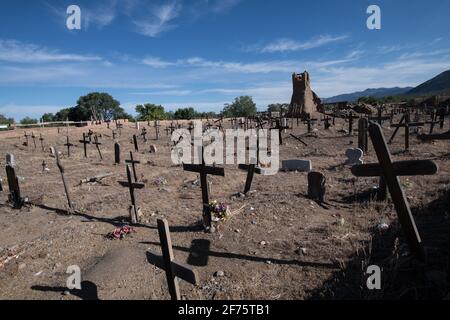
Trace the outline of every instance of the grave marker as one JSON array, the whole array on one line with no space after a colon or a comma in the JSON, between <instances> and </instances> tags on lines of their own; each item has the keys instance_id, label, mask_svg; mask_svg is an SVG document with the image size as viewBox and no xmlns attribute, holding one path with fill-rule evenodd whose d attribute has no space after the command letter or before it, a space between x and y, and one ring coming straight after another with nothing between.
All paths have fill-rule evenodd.
<instances>
[{"instance_id":1,"label":"grave marker","mask_svg":"<svg viewBox=\"0 0 450 320\"><path fill-rule=\"evenodd\" d=\"M324 203L324 198L326 190L326 179L324 175L322 173L318 172L309 172L308 175L308 198L318 202L320 204Z\"/></svg>"},{"instance_id":2,"label":"grave marker","mask_svg":"<svg viewBox=\"0 0 450 320\"><path fill-rule=\"evenodd\" d=\"M120 184L125 187L128 187L129 189L131 201L131 205L129 209L130 215L130 219L131 223L135 224L138 223L139 217L139 208L137 207L135 195L135 189L143 189L145 186L145 184L134 181L134 183L132 179L129 165L126 166L127 174L127 182L123 182L119 181L119 185Z\"/></svg>"},{"instance_id":3,"label":"grave marker","mask_svg":"<svg viewBox=\"0 0 450 320\"><path fill-rule=\"evenodd\" d=\"M139 150L139 148L136 135L133 135L133 141L135 152L138 152Z\"/></svg>"},{"instance_id":4,"label":"grave marker","mask_svg":"<svg viewBox=\"0 0 450 320\"><path fill-rule=\"evenodd\" d=\"M43 143L44 139L42 135L43 134L40 134L40 138L39 138L41 145L42 152L46 151L45 150L44 145Z\"/></svg>"},{"instance_id":5,"label":"grave marker","mask_svg":"<svg viewBox=\"0 0 450 320\"><path fill-rule=\"evenodd\" d=\"M62 179L68 204L69 209L69 213L73 213L73 209L74 209L71 199L67 183L65 177L64 172L65 174L65 169L61 162L59 157L59 153L56 148L53 148L55 152L55 156L57 164L57 166L60 172Z\"/></svg>"},{"instance_id":6,"label":"grave marker","mask_svg":"<svg viewBox=\"0 0 450 320\"><path fill-rule=\"evenodd\" d=\"M117 141L114 145L115 155L115 164L119 164L121 163L120 154L120 145Z\"/></svg>"},{"instance_id":7,"label":"grave marker","mask_svg":"<svg viewBox=\"0 0 450 320\"><path fill-rule=\"evenodd\" d=\"M199 283L197 271L189 266L175 262L173 252L169 226L167 220L157 220L158 229L161 245L162 256L159 256L148 251L148 261L161 269L165 270L170 295L172 300L180 300L181 296L177 277L196 286Z\"/></svg>"},{"instance_id":8,"label":"grave marker","mask_svg":"<svg viewBox=\"0 0 450 320\"><path fill-rule=\"evenodd\" d=\"M136 170L136 164L140 164L140 161L134 160L133 156L133 152L130 151L130 159L128 160L124 160L126 161L124 162L132 165L132 169L134 178L134 181L137 182L138 180Z\"/></svg>"},{"instance_id":9,"label":"grave marker","mask_svg":"<svg viewBox=\"0 0 450 320\"><path fill-rule=\"evenodd\" d=\"M86 138L86 135L83 131L83 140L78 141L83 144L84 148L84 157L87 158L87 144L91 144L90 143Z\"/></svg>"},{"instance_id":10,"label":"grave marker","mask_svg":"<svg viewBox=\"0 0 450 320\"><path fill-rule=\"evenodd\" d=\"M204 161L203 150L202 146L201 151L202 165L187 164L183 164L184 171L196 172L200 174L201 187L202 191L203 215L203 220L206 227L208 230L211 226L212 219L210 210L209 209L209 188L207 178L207 174L213 175L220 176L224 177L225 175L224 168L212 167L206 166Z\"/></svg>"},{"instance_id":11,"label":"grave marker","mask_svg":"<svg viewBox=\"0 0 450 320\"><path fill-rule=\"evenodd\" d=\"M98 137L96 134L94 137L94 141L93 143L96 147L99 154L101 160L103 160L102 154L99 146L103 144L98 141Z\"/></svg>"},{"instance_id":12,"label":"grave marker","mask_svg":"<svg viewBox=\"0 0 450 320\"><path fill-rule=\"evenodd\" d=\"M368 120L365 118L360 118L358 122L358 148L362 150L363 152L367 152L368 150Z\"/></svg>"},{"instance_id":13,"label":"grave marker","mask_svg":"<svg viewBox=\"0 0 450 320\"><path fill-rule=\"evenodd\" d=\"M66 144L64 144L67 148L68 156L69 158L71 154L70 152L70 148L74 146L71 142L70 144L69 136L67 134L66 138L66 142L67 140Z\"/></svg>"},{"instance_id":14,"label":"grave marker","mask_svg":"<svg viewBox=\"0 0 450 320\"><path fill-rule=\"evenodd\" d=\"M9 201L13 203L14 208L19 209L23 206L24 202L24 201L21 196L20 188L18 178L14 167L10 165L6 165L6 172L8 183L9 190L9 194L8 197Z\"/></svg>"}]
</instances>

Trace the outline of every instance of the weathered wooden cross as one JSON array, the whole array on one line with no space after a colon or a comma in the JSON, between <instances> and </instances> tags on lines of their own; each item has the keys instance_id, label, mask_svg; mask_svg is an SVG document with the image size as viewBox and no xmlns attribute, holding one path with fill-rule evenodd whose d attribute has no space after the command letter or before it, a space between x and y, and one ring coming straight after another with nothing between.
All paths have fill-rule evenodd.
<instances>
[{"instance_id":1,"label":"weathered wooden cross","mask_svg":"<svg viewBox=\"0 0 450 320\"><path fill-rule=\"evenodd\" d=\"M26 137L26 145L28 148L29 144L29 136L30 136L25 130L24 135L25 139Z\"/></svg>"},{"instance_id":2,"label":"weathered wooden cross","mask_svg":"<svg viewBox=\"0 0 450 320\"><path fill-rule=\"evenodd\" d=\"M67 200L69 209L69 213L73 213L74 211L74 207L72 202L71 199L67 183L65 177L64 172L65 174L65 169L61 162L59 157L59 153L56 148L53 148L55 152L55 156L57 164L57 166L60 172L62 179L63 185L64 187Z\"/></svg>"},{"instance_id":3,"label":"weathered wooden cross","mask_svg":"<svg viewBox=\"0 0 450 320\"><path fill-rule=\"evenodd\" d=\"M272 130L278 130L279 140L280 145L284 144L283 143L282 135L282 131L289 128L290 127L281 125L281 120L277 118L275 127L269 129Z\"/></svg>"},{"instance_id":4,"label":"weathered wooden cross","mask_svg":"<svg viewBox=\"0 0 450 320\"><path fill-rule=\"evenodd\" d=\"M83 144L84 148L84 157L87 158L87 145L91 142L86 139L86 135L83 131L83 140L78 141Z\"/></svg>"},{"instance_id":5,"label":"weathered wooden cross","mask_svg":"<svg viewBox=\"0 0 450 320\"><path fill-rule=\"evenodd\" d=\"M430 124L430 128L429 133L430 135L433 134L434 129L435 125L440 123L441 121L437 119L437 113L433 110L431 113L431 118L424 123L429 124Z\"/></svg>"},{"instance_id":6,"label":"weathered wooden cross","mask_svg":"<svg viewBox=\"0 0 450 320\"><path fill-rule=\"evenodd\" d=\"M103 144L99 142L98 137L96 134L94 137L94 141L93 143L96 147L99 154L101 160L103 160L102 154L99 146Z\"/></svg>"},{"instance_id":7,"label":"weathered wooden cross","mask_svg":"<svg viewBox=\"0 0 450 320\"><path fill-rule=\"evenodd\" d=\"M197 285L199 281L197 271L189 266L175 262L172 245L169 226L167 220L157 220L158 229L161 246L162 256L159 256L151 252L147 252L148 261L159 268L165 270L169 293L172 300L180 300L181 296L178 281L179 278L193 285Z\"/></svg>"},{"instance_id":8,"label":"weathered wooden cross","mask_svg":"<svg viewBox=\"0 0 450 320\"><path fill-rule=\"evenodd\" d=\"M137 136L135 135L133 135L133 141L135 152L139 152L139 148L137 140Z\"/></svg>"},{"instance_id":9,"label":"weathered wooden cross","mask_svg":"<svg viewBox=\"0 0 450 320\"><path fill-rule=\"evenodd\" d=\"M356 165L351 168L352 173L357 176L378 176L382 175L391 195L398 217L400 223L411 250L420 258L424 260L424 252L421 239L418 231L405 194L401 187L398 175L414 175L433 174L437 172L437 167L435 163L431 161L415 161L393 162L380 125L370 121L369 128L369 132L379 163L380 164L374 164Z\"/></svg>"},{"instance_id":10,"label":"weathered wooden cross","mask_svg":"<svg viewBox=\"0 0 450 320\"><path fill-rule=\"evenodd\" d=\"M135 189L142 189L146 186L145 185L144 183L140 183L136 181L133 181L130 170L130 166L128 165L126 166L127 174L127 180L126 182L120 181L119 182L122 186L130 188L129 189L131 201L131 205L129 210L130 214L130 219L131 223L135 224L138 222L139 218L139 209L136 203L135 193Z\"/></svg>"},{"instance_id":11,"label":"weathered wooden cross","mask_svg":"<svg viewBox=\"0 0 450 320\"><path fill-rule=\"evenodd\" d=\"M146 128L142 128L141 135L143 138L144 142L147 142L147 138L146 135L147 137L147 132Z\"/></svg>"},{"instance_id":12,"label":"weathered wooden cross","mask_svg":"<svg viewBox=\"0 0 450 320\"><path fill-rule=\"evenodd\" d=\"M136 170L136 164L140 164L140 161L134 160L133 154L134 153L130 151L130 158L129 160L125 160L126 163L131 164L133 173L134 181L138 181Z\"/></svg>"},{"instance_id":13,"label":"weathered wooden cross","mask_svg":"<svg viewBox=\"0 0 450 320\"><path fill-rule=\"evenodd\" d=\"M253 179L255 173L257 174L261 174L262 172L263 171L259 168L255 166L257 165L254 163L250 163L249 165L243 164L239 164L238 168L241 170L243 170L247 171L247 176L244 191L243 193L246 194L251 190L251 187Z\"/></svg>"},{"instance_id":14,"label":"weathered wooden cross","mask_svg":"<svg viewBox=\"0 0 450 320\"><path fill-rule=\"evenodd\" d=\"M208 229L211 227L211 223L212 219L210 210L209 209L209 188L207 180L207 174L213 175L220 176L224 177L225 175L224 168L206 166L205 164L203 150L204 152L203 146L201 149L201 155L202 163L201 165L189 164L183 164L184 171L196 172L200 174L200 179L202 192L203 210L203 219L205 227Z\"/></svg>"},{"instance_id":15,"label":"weathered wooden cross","mask_svg":"<svg viewBox=\"0 0 450 320\"><path fill-rule=\"evenodd\" d=\"M39 138L41 145L42 152L46 151L45 150L43 142L44 142L44 138L43 138L42 134L40 134L40 138Z\"/></svg>"},{"instance_id":16,"label":"weathered wooden cross","mask_svg":"<svg viewBox=\"0 0 450 320\"><path fill-rule=\"evenodd\" d=\"M378 113L376 117L369 117L369 120L373 121L377 121L380 126L382 126L384 120L385 121L392 119L392 117L391 115L387 116L383 116L382 113L382 107L378 107L377 110Z\"/></svg>"},{"instance_id":17,"label":"weathered wooden cross","mask_svg":"<svg viewBox=\"0 0 450 320\"><path fill-rule=\"evenodd\" d=\"M74 146L71 142L70 144L70 140L68 134L66 137L66 142L67 140L66 144L63 145L67 147L68 156L69 158L71 154L70 152L70 148Z\"/></svg>"},{"instance_id":18,"label":"weathered wooden cross","mask_svg":"<svg viewBox=\"0 0 450 320\"><path fill-rule=\"evenodd\" d=\"M422 122L410 122L410 116L409 112L406 112L403 116L398 124L392 124L391 127L395 127L396 128L388 142L388 144L391 144L397 133L399 129L399 128L403 127L405 130L405 150L409 150L410 140L410 127L417 127L422 126L425 124Z\"/></svg>"},{"instance_id":19,"label":"weathered wooden cross","mask_svg":"<svg viewBox=\"0 0 450 320\"><path fill-rule=\"evenodd\" d=\"M363 152L367 152L368 150L368 120L365 118L360 118L358 122L358 148L362 150Z\"/></svg>"}]
</instances>

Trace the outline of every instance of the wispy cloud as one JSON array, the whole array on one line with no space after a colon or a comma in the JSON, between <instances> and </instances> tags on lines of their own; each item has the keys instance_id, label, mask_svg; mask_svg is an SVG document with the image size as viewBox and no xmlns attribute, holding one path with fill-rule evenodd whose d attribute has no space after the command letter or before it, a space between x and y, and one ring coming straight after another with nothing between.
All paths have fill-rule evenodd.
<instances>
[{"instance_id":1,"label":"wispy cloud","mask_svg":"<svg viewBox=\"0 0 450 320\"><path fill-rule=\"evenodd\" d=\"M221 13L229 10L239 4L242 0L205 0L210 6L210 10L213 12L217 13Z\"/></svg>"},{"instance_id":2,"label":"wispy cloud","mask_svg":"<svg viewBox=\"0 0 450 320\"><path fill-rule=\"evenodd\" d=\"M182 7L181 3L175 1L169 4L158 5L154 5L150 10L151 18L143 20L137 20L133 21L133 22L137 28L138 33L150 37L156 37L161 33L165 31L169 30L177 26L171 22L178 16L180 12Z\"/></svg>"},{"instance_id":3,"label":"wispy cloud","mask_svg":"<svg viewBox=\"0 0 450 320\"><path fill-rule=\"evenodd\" d=\"M333 43L341 41L348 38L350 36L346 35L335 36L327 35L322 35L312 40L303 42L290 39L286 38L279 39L263 47L263 48L259 50L263 53L275 53L291 51L298 51L307 50L324 46Z\"/></svg>"},{"instance_id":4,"label":"wispy cloud","mask_svg":"<svg viewBox=\"0 0 450 320\"><path fill-rule=\"evenodd\" d=\"M65 62L69 61L76 62L100 61L103 59L97 56L85 55L62 53L57 50L53 50L33 44L28 44L13 40L0 40L0 61L14 62L19 63L34 63L57 62Z\"/></svg>"},{"instance_id":5,"label":"wispy cloud","mask_svg":"<svg viewBox=\"0 0 450 320\"><path fill-rule=\"evenodd\" d=\"M141 62L145 65L155 68L165 68L174 65L174 63L166 61L161 60L161 58L155 57L147 57Z\"/></svg>"}]
</instances>

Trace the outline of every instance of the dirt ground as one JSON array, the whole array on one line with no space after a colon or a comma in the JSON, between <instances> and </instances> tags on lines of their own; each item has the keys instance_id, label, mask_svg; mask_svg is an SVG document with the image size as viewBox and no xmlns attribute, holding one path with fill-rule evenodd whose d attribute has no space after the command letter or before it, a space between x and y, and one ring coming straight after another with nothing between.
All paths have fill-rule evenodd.
<instances>
[{"instance_id":1,"label":"dirt ground","mask_svg":"<svg viewBox=\"0 0 450 320\"><path fill-rule=\"evenodd\" d=\"M353 178L349 166L344 165L346 148L357 147L357 135L349 136L340 130L348 125L341 119L329 130L324 130L322 122L318 127L318 137L303 136L308 148L288 135L304 135L307 127L302 123L283 135L285 144L280 147L280 159L310 159L314 170L321 172L327 177L326 208L307 198L307 172L280 172L273 176L255 175L252 188L255 192L242 199L232 196L243 189L247 173L232 165L225 166L225 177L208 176L211 183L211 198L228 203L233 211L245 207L222 225L216 233L204 233L201 228L201 190L195 173L186 172L171 163L169 137L162 129L160 139L156 142L154 128L141 123L149 131L147 144L139 137L140 152L134 155L141 162L137 167L138 177L147 184L144 189L136 191L137 202L143 213L142 223L134 228L136 232L122 240L111 240L104 237L117 227L128 223L129 191L117 182L126 180L125 164L115 165L112 132L103 125L69 129L69 137L75 146L69 159L67 155L65 128L26 129L44 137L45 153L41 149L39 139L35 150L31 137L28 147L24 145L23 130L0 132L1 169L4 191L0 193L0 299L169 299L165 274L147 261L147 250L161 254L156 226L157 219L164 218L169 222L176 261L190 264L198 270L201 283L197 286L179 282L184 299L315 299L444 298L449 293L450 199L450 140L423 144L412 135L410 152L403 152L403 131L389 147L395 160L432 159L439 165L439 172L432 176L401 177L401 182L432 260L430 264L417 266L411 261L405 261L405 245L391 201L379 202L363 197L379 183L377 178ZM8 152L14 154L22 193L32 204L18 210L9 205L5 168L5 156ZM66 215L67 203L59 171L49 149L51 145L57 147L64 165L72 199L80 213ZM382 266L383 290L371 292L365 287L366 266L374 263ZM82 145L78 141L89 128L101 135L103 161L92 144L88 147L88 159L84 159ZM71 294L66 289L67 268L72 265L79 265L84 286L82 291ZM122 160L128 158L133 146L131 138L137 131L132 123L125 125L118 140L122 148ZM100 183L79 184L81 179L104 173L114 173ZM364 162L377 162L371 144ZM392 132L387 121L383 130L388 139ZM378 225L388 223L389 230L379 231ZM151 143L157 146L157 153L149 153ZM156 185L156 179L168 181L163 185ZM42 161L47 163L49 171L43 171Z\"/></svg>"}]
</instances>

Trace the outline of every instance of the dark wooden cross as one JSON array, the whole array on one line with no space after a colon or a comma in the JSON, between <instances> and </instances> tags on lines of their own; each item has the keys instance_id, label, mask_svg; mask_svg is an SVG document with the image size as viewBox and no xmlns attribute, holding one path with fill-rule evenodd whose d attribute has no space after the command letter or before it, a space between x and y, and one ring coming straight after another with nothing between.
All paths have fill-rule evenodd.
<instances>
[{"instance_id":1,"label":"dark wooden cross","mask_svg":"<svg viewBox=\"0 0 450 320\"><path fill-rule=\"evenodd\" d=\"M425 124L422 122L410 122L410 116L409 112L406 112L403 116L398 124L392 124L391 127L395 127L396 128L388 142L388 144L391 144L397 133L399 129L399 128L403 127L405 130L405 150L409 150L410 140L410 127L417 127L422 126Z\"/></svg>"},{"instance_id":2,"label":"dark wooden cross","mask_svg":"<svg viewBox=\"0 0 450 320\"><path fill-rule=\"evenodd\" d=\"M103 160L102 154L99 146L103 144L99 142L98 137L97 135L94 136L94 140L93 144L95 145L98 152L101 160Z\"/></svg>"},{"instance_id":3,"label":"dark wooden cross","mask_svg":"<svg viewBox=\"0 0 450 320\"><path fill-rule=\"evenodd\" d=\"M429 133L430 135L433 134L434 129L435 125L440 123L440 120L437 119L437 114L433 109L433 112L431 114L431 119L426 121L425 123L428 124L430 124L430 128Z\"/></svg>"},{"instance_id":4,"label":"dark wooden cross","mask_svg":"<svg viewBox=\"0 0 450 320\"><path fill-rule=\"evenodd\" d=\"M436 165L432 161L418 162L393 162L380 125L370 121L369 128L369 134L379 162L379 164L375 164L357 165L352 167L353 174L360 176L377 176L382 174L390 193L398 216L399 222L405 235L412 252L416 254L422 259L425 257L421 239L405 194L401 187L398 176L405 174L409 175L424 174L428 174L437 171Z\"/></svg>"},{"instance_id":5,"label":"dark wooden cross","mask_svg":"<svg viewBox=\"0 0 450 320\"><path fill-rule=\"evenodd\" d=\"M327 131L331 126L330 121L331 119L327 116L329 115L325 115L325 117L320 121L324 122L324 127Z\"/></svg>"},{"instance_id":6,"label":"dark wooden cross","mask_svg":"<svg viewBox=\"0 0 450 320\"><path fill-rule=\"evenodd\" d=\"M307 132L310 133L312 128L311 124L313 123L311 122L314 122L318 120L318 119L313 118L312 119L310 114L307 114L305 120L304 118L303 123L306 123L307 125Z\"/></svg>"},{"instance_id":7,"label":"dark wooden cross","mask_svg":"<svg viewBox=\"0 0 450 320\"><path fill-rule=\"evenodd\" d=\"M159 268L165 270L169 293L172 300L181 300L181 296L178 281L179 278L193 285L197 285L199 282L199 278L196 270L189 266L175 262L172 246L169 225L167 220L158 219L157 222L161 246L162 256L159 256L149 251L147 253L148 261Z\"/></svg>"},{"instance_id":8,"label":"dark wooden cross","mask_svg":"<svg viewBox=\"0 0 450 320\"><path fill-rule=\"evenodd\" d=\"M34 149L36 149L36 135L35 137L34 133L33 131L31 136L33 140L34 145Z\"/></svg>"},{"instance_id":9,"label":"dark wooden cross","mask_svg":"<svg viewBox=\"0 0 450 320\"><path fill-rule=\"evenodd\" d=\"M444 107L441 107L439 110L439 117L440 125L440 129L443 129L444 128L444 124L445 120L446 111Z\"/></svg>"},{"instance_id":10,"label":"dark wooden cross","mask_svg":"<svg viewBox=\"0 0 450 320\"><path fill-rule=\"evenodd\" d=\"M383 116L382 113L382 109L383 108L379 107L377 109L378 114L377 117L369 117L369 120L373 121L377 121L380 125L382 125L384 120L385 121L392 119L392 117L391 115L387 116Z\"/></svg>"},{"instance_id":11,"label":"dark wooden cross","mask_svg":"<svg viewBox=\"0 0 450 320\"><path fill-rule=\"evenodd\" d=\"M261 174L262 172L262 170L261 169L256 167L256 164L252 164L252 163L248 165L244 164L241 164L237 167L241 170L243 170L247 171L247 176L244 191L243 193L246 194L251 190L251 187L253 179L255 173L257 174Z\"/></svg>"},{"instance_id":12,"label":"dark wooden cross","mask_svg":"<svg viewBox=\"0 0 450 320\"><path fill-rule=\"evenodd\" d=\"M84 148L84 157L87 158L87 145L90 144L90 140L89 142L86 138L86 133L83 132L83 140L78 141L83 144Z\"/></svg>"},{"instance_id":13,"label":"dark wooden cross","mask_svg":"<svg viewBox=\"0 0 450 320\"><path fill-rule=\"evenodd\" d=\"M144 183L140 183L136 181L133 181L130 170L130 166L128 165L126 166L127 174L127 182L119 181L119 185L120 184L125 187L128 187L129 189L131 201L130 214L130 219L131 223L136 224L138 221L138 212L139 210L136 204L135 191L135 189L142 189L146 186L145 185Z\"/></svg>"},{"instance_id":14,"label":"dark wooden cross","mask_svg":"<svg viewBox=\"0 0 450 320\"><path fill-rule=\"evenodd\" d=\"M360 118L358 122L358 148L365 152L369 151L368 150L368 120L365 118Z\"/></svg>"},{"instance_id":15,"label":"dark wooden cross","mask_svg":"<svg viewBox=\"0 0 450 320\"><path fill-rule=\"evenodd\" d=\"M117 141L114 145L115 157L115 164L119 164L121 163L120 154L120 145Z\"/></svg>"},{"instance_id":16,"label":"dark wooden cross","mask_svg":"<svg viewBox=\"0 0 450 320\"><path fill-rule=\"evenodd\" d=\"M138 152L139 150L139 148L137 140L137 136L135 135L133 135L133 141L135 152Z\"/></svg>"},{"instance_id":17,"label":"dark wooden cross","mask_svg":"<svg viewBox=\"0 0 450 320\"><path fill-rule=\"evenodd\" d=\"M190 164L183 164L184 171L195 172L200 173L200 179L202 192L203 210L203 220L206 228L210 228L212 219L210 210L209 209L209 188L207 180L207 174L213 175L220 176L224 177L225 175L224 168L206 166L203 155L203 148L202 146L201 151L202 165Z\"/></svg>"},{"instance_id":18,"label":"dark wooden cross","mask_svg":"<svg viewBox=\"0 0 450 320\"><path fill-rule=\"evenodd\" d=\"M70 153L70 148L74 146L71 142L70 144L70 141L69 136L66 136L66 140L67 140L66 144L63 145L67 147L68 155L69 158L71 154Z\"/></svg>"},{"instance_id":19,"label":"dark wooden cross","mask_svg":"<svg viewBox=\"0 0 450 320\"><path fill-rule=\"evenodd\" d=\"M116 130L112 130L112 137L114 141L116 139L117 131Z\"/></svg>"},{"instance_id":20,"label":"dark wooden cross","mask_svg":"<svg viewBox=\"0 0 450 320\"><path fill-rule=\"evenodd\" d=\"M125 160L125 163L130 164L131 164L133 173L134 179L137 183L138 180L136 170L136 164L140 164L140 161L134 160L133 154L134 153L130 151L130 158L129 160Z\"/></svg>"},{"instance_id":21,"label":"dark wooden cross","mask_svg":"<svg viewBox=\"0 0 450 320\"><path fill-rule=\"evenodd\" d=\"M358 117L354 116L353 112L350 112L350 113L347 117L349 124L348 134L351 135L352 135L353 131L353 120L357 118Z\"/></svg>"},{"instance_id":22,"label":"dark wooden cross","mask_svg":"<svg viewBox=\"0 0 450 320\"><path fill-rule=\"evenodd\" d=\"M287 126L282 126L281 124L281 120L277 118L275 127L269 129L272 130L278 130L279 140L280 145L284 144L283 143L282 135L282 131L290 128Z\"/></svg>"},{"instance_id":23,"label":"dark wooden cross","mask_svg":"<svg viewBox=\"0 0 450 320\"><path fill-rule=\"evenodd\" d=\"M22 197L21 198L21 193L18 178L16 174L15 168L12 166L7 164L6 167L6 173L8 182L9 190L9 195L8 197L10 202L12 202L14 206L14 208L19 209L23 206L24 201Z\"/></svg>"},{"instance_id":24,"label":"dark wooden cross","mask_svg":"<svg viewBox=\"0 0 450 320\"><path fill-rule=\"evenodd\" d=\"M141 136L143 137L145 143L146 141L147 143L147 136L146 138L147 132L146 128L142 128Z\"/></svg>"},{"instance_id":25,"label":"dark wooden cross","mask_svg":"<svg viewBox=\"0 0 450 320\"><path fill-rule=\"evenodd\" d=\"M61 162L59 157L59 153L56 148L53 148L55 155L56 160L58 169L59 169L62 179L63 185L64 187L67 200L69 209L69 213L73 213L74 209L73 203L72 203L68 187L65 177L65 169Z\"/></svg>"},{"instance_id":26,"label":"dark wooden cross","mask_svg":"<svg viewBox=\"0 0 450 320\"><path fill-rule=\"evenodd\" d=\"M44 142L44 138L43 138L42 134L40 134L40 138L39 138L41 145L42 152L46 151L45 150L43 142Z\"/></svg>"}]
</instances>

